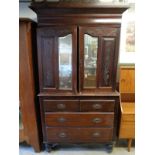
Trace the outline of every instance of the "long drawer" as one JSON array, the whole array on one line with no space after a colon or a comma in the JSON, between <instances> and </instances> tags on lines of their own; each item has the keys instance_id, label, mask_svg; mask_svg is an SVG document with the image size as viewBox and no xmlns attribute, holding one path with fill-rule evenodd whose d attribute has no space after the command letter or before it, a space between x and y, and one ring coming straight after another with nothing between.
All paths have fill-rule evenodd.
<instances>
[{"instance_id":1,"label":"long drawer","mask_svg":"<svg viewBox=\"0 0 155 155\"><path fill-rule=\"evenodd\" d=\"M64 111L69 112L71 111L76 112L80 110L79 101L80 100L43 100L43 105L45 113L46 112L55 112L59 111L57 112L62 112Z\"/></svg>"},{"instance_id":2,"label":"long drawer","mask_svg":"<svg viewBox=\"0 0 155 155\"><path fill-rule=\"evenodd\" d=\"M50 142L83 142L104 142L111 141L112 139L113 132L113 128L69 128L71 127L61 128L47 127L46 129L47 137L47 141Z\"/></svg>"},{"instance_id":3,"label":"long drawer","mask_svg":"<svg viewBox=\"0 0 155 155\"><path fill-rule=\"evenodd\" d=\"M92 112L74 113L64 113L66 112L60 113L52 113L46 112L45 115L45 122L46 126L66 126L78 127L83 126L98 127L111 126L109 127L113 126L114 114L113 112L106 113Z\"/></svg>"},{"instance_id":4,"label":"long drawer","mask_svg":"<svg viewBox=\"0 0 155 155\"><path fill-rule=\"evenodd\" d=\"M80 108L82 112L87 112L91 111L94 112L92 111L97 112L114 112L114 110L115 100L80 100Z\"/></svg>"}]
</instances>

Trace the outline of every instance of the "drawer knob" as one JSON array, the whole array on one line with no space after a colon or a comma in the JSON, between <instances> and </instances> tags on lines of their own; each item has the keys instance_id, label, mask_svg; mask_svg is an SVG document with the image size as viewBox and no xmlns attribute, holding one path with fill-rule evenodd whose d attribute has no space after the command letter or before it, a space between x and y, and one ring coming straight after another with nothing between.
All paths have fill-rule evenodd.
<instances>
[{"instance_id":1,"label":"drawer knob","mask_svg":"<svg viewBox=\"0 0 155 155\"><path fill-rule=\"evenodd\" d=\"M97 110L97 109L101 109L102 106L99 104L93 104L93 108Z\"/></svg>"},{"instance_id":2,"label":"drawer knob","mask_svg":"<svg viewBox=\"0 0 155 155\"><path fill-rule=\"evenodd\" d=\"M102 119L100 118L94 118L93 121L93 123L101 123L102 121Z\"/></svg>"},{"instance_id":3,"label":"drawer knob","mask_svg":"<svg viewBox=\"0 0 155 155\"><path fill-rule=\"evenodd\" d=\"M58 122L61 122L62 123L66 121L66 119L62 117L60 118L58 118Z\"/></svg>"},{"instance_id":4,"label":"drawer knob","mask_svg":"<svg viewBox=\"0 0 155 155\"><path fill-rule=\"evenodd\" d=\"M61 103L59 104L57 104L57 108L63 110L61 109L65 109L66 108L65 104Z\"/></svg>"},{"instance_id":5,"label":"drawer knob","mask_svg":"<svg viewBox=\"0 0 155 155\"><path fill-rule=\"evenodd\" d=\"M99 137L100 135L100 133L99 132L95 132L94 134L93 132L93 137Z\"/></svg>"},{"instance_id":6,"label":"drawer knob","mask_svg":"<svg viewBox=\"0 0 155 155\"><path fill-rule=\"evenodd\" d=\"M66 137L66 133L63 132L59 134L60 139L61 138L65 138Z\"/></svg>"}]
</instances>

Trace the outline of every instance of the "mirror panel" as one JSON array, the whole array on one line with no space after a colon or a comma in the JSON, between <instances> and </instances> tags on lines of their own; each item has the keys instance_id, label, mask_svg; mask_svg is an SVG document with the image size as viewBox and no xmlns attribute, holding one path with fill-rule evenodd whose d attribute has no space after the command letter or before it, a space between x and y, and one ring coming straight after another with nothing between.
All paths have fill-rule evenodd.
<instances>
[{"instance_id":1,"label":"mirror panel","mask_svg":"<svg viewBox=\"0 0 155 155\"><path fill-rule=\"evenodd\" d=\"M93 37L87 34L84 34L84 86L85 88L89 88L93 87L92 88L96 87L96 73L97 63L97 59L98 43L98 39L97 37Z\"/></svg>"},{"instance_id":2,"label":"mirror panel","mask_svg":"<svg viewBox=\"0 0 155 155\"><path fill-rule=\"evenodd\" d=\"M59 37L58 43L59 42L58 46L59 52L59 89L72 89L72 35L70 34L68 35L63 37Z\"/></svg>"}]
</instances>

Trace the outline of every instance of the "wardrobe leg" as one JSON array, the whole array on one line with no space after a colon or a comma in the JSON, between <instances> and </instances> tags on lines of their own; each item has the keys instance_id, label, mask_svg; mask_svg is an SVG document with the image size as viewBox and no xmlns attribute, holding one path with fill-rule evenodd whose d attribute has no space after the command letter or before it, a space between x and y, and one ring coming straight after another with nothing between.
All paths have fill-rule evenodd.
<instances>
[{"instance_id":1,"label":"wardrobe leg","mask_svg":"<svg viewBox=\"0 0 155 155\"><path fill-rule=\"evenodd\" d=\"M53 150L52 149L50 145L46 143L45 146L45 147L46 152L50 152L49 153Z\"/></svg>"},{"instance_id":2,"label":"wardrobe leg","mask_svg":"<svg viewBox=\"0 0 155 155\"><path fill-rule=\"evenodd\" d=\"M110 143L106 145L106 150L108 153L112 153L113 149L113 145L115 144L112 143Z\"/></svg>"}]
</instances>

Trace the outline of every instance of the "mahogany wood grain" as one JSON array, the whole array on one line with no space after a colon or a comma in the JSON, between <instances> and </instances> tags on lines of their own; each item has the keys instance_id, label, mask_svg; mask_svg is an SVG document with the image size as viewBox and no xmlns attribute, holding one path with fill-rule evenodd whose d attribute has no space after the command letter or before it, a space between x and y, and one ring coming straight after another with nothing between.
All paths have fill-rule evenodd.
<instances>
[{"instance_id":1,"label":"mahogany wood grain","mask_svg":"<svg viewBox=\"0 0 155 155\"><path fill-rule=\"evenodd\" d=\"M115 102L115 100L80 100L80 110L84 112L114 112Z\"/></svg>"},{"instance_id":2,"label":"mahogany wood grain","mask_svg":"<svg viewBox=\"0 0 155 155\"><path fill-rule=\"evenodd\" d=\"M72 112L76 111L74 112L78 111L76 112L80 111L80 105L78 100L43 100L44 112L61 112L65 111L66 112L71 112L72 110Z\"/></svg>"},{"instance_id":3,"label":"mahogany wood grain","mask_svg":"<svg viewBox=\"0 0 155 155\"><path fill-rule=\"evenodd\" d=\"M102 3L98 3L94 2L95 3L91 3L75 2L77 3L69 2L58 2L52 3L48 2L44 3L34 3L34 1L30 7L30 8L38 14L38 22L39 26L59 25L76 25L81 24L79 25L90 24L92 25L97 24L103 24L103 19L117 19L122 17L122 13L126 10L127 10L129 6L127 5L107 5Z\"/></svg>"},{"instance_id":4,"label":"mahogany wood grain","mask_svg":"<svg viewBox=\"0 0 155 155\"><path fill-rule=\"evenodd\" d=\"M113 126L114 120L114 113L97 113L93 112L85 113L87 112L75 113L71 112L57 113L59 112L54 113L46 112L45 115L45 125L48 126L60 126L64 127L66 126L79 127L77 126L101 127Z\"/></svg>"}]
</instances>

